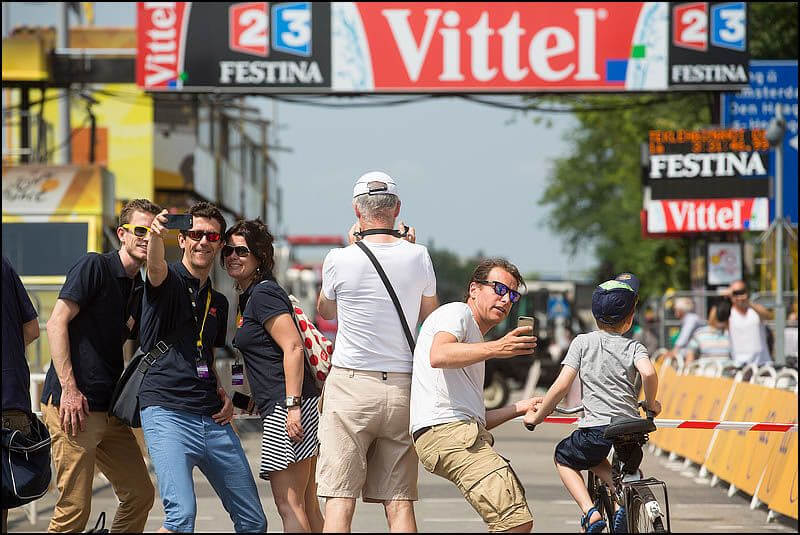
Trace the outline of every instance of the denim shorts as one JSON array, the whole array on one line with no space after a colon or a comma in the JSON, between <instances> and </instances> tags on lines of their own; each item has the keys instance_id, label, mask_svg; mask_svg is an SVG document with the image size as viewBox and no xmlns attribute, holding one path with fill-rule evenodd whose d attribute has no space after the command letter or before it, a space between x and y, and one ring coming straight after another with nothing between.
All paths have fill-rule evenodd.
<instances>
[{"instance_id":1,"label":"denim shorts","mask_svg":"<svg viewBox=\"0 0 800 535\"><path fill-rule=\"evenodd\" d=\"M612 446L612 442L604 438L603 434L607 426L598 426L577 429L569 436L557 444L555 451L555 460L560 464L578 470L587 470L601 463L608 455Z\"/></svg>"},{"instance_id":2,"label":"denim shorts","mask_svg":"<svg viewBox=\"0 0 800 535\"><path fill-rule=\"evenodd\" d=\"M157 406L150 406L141 410L142 429L156 474L165 512L164 527L172 531L183 532L193 532L197 510L192 469L197 466L206 477L221 500L233 523L236 532L266 532L266 521L254 478L238 437L230 424L223 426L216 423L211 417L185 411Z\"/></svg>"}]
</instances>

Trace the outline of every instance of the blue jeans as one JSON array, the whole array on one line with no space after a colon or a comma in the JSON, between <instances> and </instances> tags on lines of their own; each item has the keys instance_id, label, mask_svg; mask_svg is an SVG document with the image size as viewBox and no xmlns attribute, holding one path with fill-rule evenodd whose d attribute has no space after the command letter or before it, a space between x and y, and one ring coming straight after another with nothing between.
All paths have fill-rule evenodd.
<instances>
[{"instance_id":1,"label":"blue jeans","mask_svg":"<svg viewBox=\"0 0 800 535\"><path fill-rule=\"evenodd\" d=\"M141 410L141 422L150 457L154 465L165 512L163 527L173 531L193 532L197 509L192 472L195 466L202 471L220 498L234 525L236 532L265 532L267 524L254 478L239 440L230 424L222 426L214 422L211 417L174 409L151 405Z\"/></svg>"}]
</instances>

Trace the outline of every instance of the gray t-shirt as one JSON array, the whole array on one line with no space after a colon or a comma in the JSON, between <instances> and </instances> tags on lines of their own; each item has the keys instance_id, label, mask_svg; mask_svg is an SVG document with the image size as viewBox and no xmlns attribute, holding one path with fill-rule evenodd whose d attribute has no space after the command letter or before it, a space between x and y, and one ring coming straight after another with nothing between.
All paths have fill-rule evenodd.
<instances>
[{"instance_id":1,"label":"gray t-shirt","mask_svg":"<svg viewBox=\"0 0 800 535\"><path fill-rule=\"evenodd\" d=\"M637 406L637 393L634 387L635 378L638 373L634 365L637 360L649 357L646 348L638 341L604 331L600 330L589 333L578 335L572 342L562 363L577 370L582 386L584 416L579 422L579 427L590 427L608 425L614 416L639 417Z\"/></svg>"}]
</instances>

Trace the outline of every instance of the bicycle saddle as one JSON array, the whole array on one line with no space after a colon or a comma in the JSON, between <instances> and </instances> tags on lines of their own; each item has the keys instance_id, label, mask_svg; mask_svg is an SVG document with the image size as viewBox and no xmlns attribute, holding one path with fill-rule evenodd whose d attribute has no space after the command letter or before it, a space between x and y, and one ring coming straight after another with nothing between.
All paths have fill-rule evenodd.
<instances>
[{"instance_id":1,"label":"bicycle saddle","mask_svg":"<svg viewBox=\"0 0 800 535\"><path fill-rule=\"evenodd\" d=\"M641 434L645 434L656 431L656 427L652 420L641 418L619 417L614 417L609 425L604 432L604 438L611 439L624 435Z\"/></svg>"}]
</instances>

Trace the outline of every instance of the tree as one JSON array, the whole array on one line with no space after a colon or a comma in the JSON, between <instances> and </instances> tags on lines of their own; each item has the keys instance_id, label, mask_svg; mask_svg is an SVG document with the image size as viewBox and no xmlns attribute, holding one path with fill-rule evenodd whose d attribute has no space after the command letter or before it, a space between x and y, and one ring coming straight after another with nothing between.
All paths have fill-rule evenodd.
<instances>
[{"instance_id":1,"label":"tree","mask_svg":"<svg viewBox=\"0 0 800 535\"><path fill-rule=\"evenodd\" d=\"M606 111L579 111L574 114L580 124L565 137L571 146L570 155L557 159L539 204L551 207L549 223L553 230L564 235L573 252L580 248L593 247L598 261L596 279L601 280L621 271L630 270L641 276L644 295L661 294L668 287L689 288L689 239L643 239L641 233L640 212L642 205L640 147L650 129L696 129L710 126L714 104L713 94L708 92L675 92L662 97L651 95L571 95L532 97L533 102L565 104L582 109L598 109ZM754 59L797 58L797 3L751 3L749 24L751 55Z\"/></svg>"}]
</instances>

